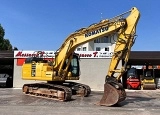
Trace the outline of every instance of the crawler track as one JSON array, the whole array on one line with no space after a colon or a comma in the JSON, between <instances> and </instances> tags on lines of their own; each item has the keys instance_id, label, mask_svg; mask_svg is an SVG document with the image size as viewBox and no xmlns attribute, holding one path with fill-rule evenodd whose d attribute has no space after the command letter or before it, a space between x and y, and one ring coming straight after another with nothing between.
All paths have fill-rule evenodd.
<instances>
[{"instance_id":1,"label":"crawler track","mask_svg":"<svg viewBox=\"0 0 160 115\"><path fill-rule=\"evenodd\" d=\"M91 91L89 86L83 84L72 82L64 82L64 83L60 85L56 84L46 83L38 83L28 84L24 84L23 89L22 87L23 92L27 95L38 97L49 99L57 100L62 101L67 101L71 100L73 94L74 95L82 96L86 97L90 95Z\"/></svg>"},{"instance_id":2,"label":"crawler track","mask_svg":"<svg viewBox=\"0 0 160 115\"><path fill-rule=\"evenodd\" d=\"M72 92L73 91L69 88L64 86L52 84L44 83L36 83L32 84L24 84L23 88L23 92L28 95L39 97L50 99L62 101L66 101L71 100Z\"/></svg>"},{"instance_id":3,"label":"crawler track","mask_svg":"<svg viewBox=\"0 0 160 115\"><path fill-rule=\"evenodd\" d=\"M72 90L72 94L75 95L87 97L90 95L91 91L90 87L87 85L79 83L73 82L65 82L64 85L71 88Z\"/></svg>"}]
</instances>

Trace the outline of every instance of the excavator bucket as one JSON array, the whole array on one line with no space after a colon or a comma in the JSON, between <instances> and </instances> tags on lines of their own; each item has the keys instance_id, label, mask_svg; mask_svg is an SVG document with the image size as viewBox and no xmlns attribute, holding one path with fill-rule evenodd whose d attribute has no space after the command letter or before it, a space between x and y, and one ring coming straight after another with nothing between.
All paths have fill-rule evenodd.
<instances>
[{"instance_id":1,"label":"excavator bucket","mask_svg":"<svg viewBox=\"0 0 160 115\"><path fill-rule=\"evenodd\" d=\"M98 105L105 106L112 106L119 103L120 102L124 100L125 100L126 96L126 93L124 89L122 88L118 88L118 89L114 87L110 84L109 83L105 83L104 86L104 93L102 98L98 104Z\"/></svg>"}]
</instances>

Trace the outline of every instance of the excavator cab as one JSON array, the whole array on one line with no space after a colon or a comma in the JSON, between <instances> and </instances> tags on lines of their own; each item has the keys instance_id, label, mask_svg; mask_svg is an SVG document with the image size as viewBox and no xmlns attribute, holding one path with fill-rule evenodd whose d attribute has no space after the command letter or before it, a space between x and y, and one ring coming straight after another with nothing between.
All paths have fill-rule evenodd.
<instances>
[{"instance_id":1,"label":"excavator cab","mask_svg":"<svg viewBox=\"0 0 160 115\"><path fill-rule=\"evenodd\" d=\"M75 77L80 76L80 72L79 59L80 59L78 54L74 53L69 66L68 71L69 71L68 74L69 77ZM63 69L65 69L67 65L68 61L68 59L66 59L66 63L64 64Z\"/></svg>"}]
</instances>

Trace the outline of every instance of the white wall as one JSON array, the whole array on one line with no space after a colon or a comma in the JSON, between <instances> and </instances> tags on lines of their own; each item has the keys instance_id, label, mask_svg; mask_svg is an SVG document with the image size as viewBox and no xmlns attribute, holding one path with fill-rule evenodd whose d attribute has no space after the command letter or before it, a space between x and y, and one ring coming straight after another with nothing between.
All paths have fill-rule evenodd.
<instances>
[{"instance_id":1,"label":"white wall","mask_svg":"<svg viewBox=\"0 0 160 115\"><path fill-rule=\"evenodd\" d=\"M105 82L105 77L107 73L109 65L111 59L105 58L101 59L99 58L96 58L92 59L81 59L80 61L80 65L81 73L80 80L76 81L77 82L78 82L89 85L90 86L92 90L103 90L103 86ZM24 85L22 84L29 83L38 82L40 81L30 80L22 80L21 77L21 71L22 67L21 66L17 66L16 63L17 63L17 59L15 59L14 62L14 74L13 87L20 87L20 88ZM121 64L118 66L121 67Z\"/></svg>"}]
</instances>

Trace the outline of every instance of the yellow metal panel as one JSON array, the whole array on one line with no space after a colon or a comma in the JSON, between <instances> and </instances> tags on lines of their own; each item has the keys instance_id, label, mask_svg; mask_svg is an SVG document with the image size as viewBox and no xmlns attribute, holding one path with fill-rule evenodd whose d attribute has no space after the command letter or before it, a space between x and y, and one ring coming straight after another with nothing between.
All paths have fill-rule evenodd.
<instances>
[{"instance_id":1,"label":"yellow metal panel","mask_svg":"<svg viewBox=\"0 0 160 115\"><path fill-rule=\"evenodd\" d=\"M36 77L41 77L42 75L42 71L43 67L42 69L43 65L44 64L38 63L36 65Z\"/></svg>"},{"instance_id":2,"label":"yellow metal panel","mask_svg":"<svg viewBox=\"0 0 160 115\"><path fill-rule=\"evenodd\" d=\"M27 78L31 76L31 64L23 64L22 69L22 78Z\"/></svg>"},{"instance_id":3,"label":"yellow metal panel","mask_svg":"<svg viewBox=\"0 0 160 115\"><path fill-rule=\"evenodd\" d=\"M36 80L51 81L52 79L53 71L49 71L47 70L52 70L52 68L50 65L49 67L47 63L36 63L36 67L35 71L36 69L35 73L36 72L35 76L32 76L31 73L32 68L32 64L23 64L22 69L22 79L31 80Z\"/></svg>"}]
</instances>

